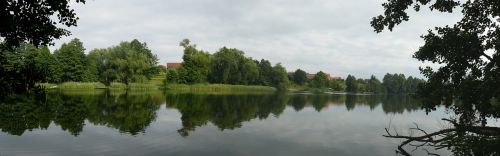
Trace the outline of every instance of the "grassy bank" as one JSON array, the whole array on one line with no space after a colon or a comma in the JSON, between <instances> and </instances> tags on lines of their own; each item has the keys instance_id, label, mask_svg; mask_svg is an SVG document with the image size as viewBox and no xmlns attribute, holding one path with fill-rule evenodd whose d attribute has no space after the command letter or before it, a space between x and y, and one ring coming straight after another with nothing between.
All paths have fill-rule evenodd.
<instances>
[{"instance_id":1,"label":"grassy bank","mask_svg":"<svg viewBox=\"0 0 500 156\"><path fill-rule=\"evenodd\" d=\"M127 85L123 83L118 83L114 82L107 86L101 83L93 82L67 82L60 84L53 84L45 83L37 84L47 89L56 89L64 91L91 91L101 89L108 89L112 91L141 91L139 92L148 91L157 91L162 89L159 84L147 83L130 83ZM239 85L215 84L195 84L191 85L181 84L169 84L165 86L165 90L172 92L187 92L210 93L248 93L246 92L264 93L275 92L277 88L266 86L261 86Z\"/></svg>"},{"instance_id":2,"label":"grassy bank","mask_svg":"<svg viewBox=\"0 0 500 156\"><path fill-rule=\"evenodd\" d=\"M277 88L265 86L258 86L242 85L238 85L216 84L195 84L191 85L179 84L170 84L165 86L168 91L179 92L213 92L226 93L247 92L275 92Z\"/></svg>"}]
</instances>

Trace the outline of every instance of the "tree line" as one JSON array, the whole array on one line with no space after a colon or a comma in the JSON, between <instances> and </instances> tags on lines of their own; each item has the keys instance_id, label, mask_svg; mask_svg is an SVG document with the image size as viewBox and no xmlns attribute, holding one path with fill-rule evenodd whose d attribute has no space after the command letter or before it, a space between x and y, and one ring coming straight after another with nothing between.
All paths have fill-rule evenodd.
<instances>
[{"instance_id":1,"label":"tree line","mask_svg":"<svg viewBox=\"0 0 500 156\"><path fill-rule=\"evenodd\" d=\"M313 78L309 79L307 77L307 73L300 69L298 69L289 76L293 84L311 87L311 88L328 89L335 91L343 91L353 93L361 93L384 94L413 94L417 92L420 86L424 84L425 80L417 78L411 76L407 77L403 74L391 74L387 73L383 78L382 82L373 75L368 79L364 79L358 78L358 79L354 76L348 75L345 80L341 79L332 79L328 77L325 73L321 71L315 74Z\"/></svg>"},{"instance_id":2,"label":"tree line","mask_svg":"<svg viewBox=\"0 0 500 156\"><path fill-rule=\"evenodd\" d=\"M94 49L86 53L82 42L78 39L74 39L69 42L62 44L59 48L52 52L45 46L36 47L30 44L23 44L9 51L2 51L1 56L3 61L1 67L2 73L10 75L2 78L0 89L7 90L26 91L34 87L36 83L89 82L101 82L107 85L113 82L128 83L146 83L155 75L166 72L166 83L194 84L201 83L245 85L257 85L270 86L284 90L293 85L304 86L311 88L328 89L336 91L371 93L378 94L410 94L415 93L419 86L424 80L412 77L407 78L402 74L386 74L381 82L374 75L369 79L357 79L350 74L345 80L339 79L332 79L325 73L321 71L315 74L312 78L308 78L307 73L299 68L291 74L279 63L272 65L270 61L264 59L258 60L245 56L243 51L233 48L223 47L213 54L199 49L186 38L179 44L184 48L183 61L179 69L168 69L158 64L157 56L153 54L146 44L135 39L131 41L124 41L117 45L106 48Z\"/></svg>"},{"instance_id":3,"label":"tree line","mask_svg":"<svg viewBox=\"0 0 500 156\"><path fill-rule=\"evenodd\" d=\"M281 89L285 89L290 84L286 70L279 62L273 66L269 61L264 59L258 60L245 56L243 51L233 48L223 47L213 54L197 49L196 45L192 44L188 39L185 39L179 43L184 48L183 61L179 69L167 69L167 83L178 83L185 84L208 83L227 84L240 85L257 85L272 86Z\"/></svg>"},{"instance_id":4,"label":"tree line","mask_svg":"<svg viewBox=\"0 0 500 156\"><path fill-rule=\"evenodd\" d=\"M71 81L76 82L101 82L107 84L114 82L119 82L127 84L133 82L143 82L149 79L155 74L161 71L161 67L157 65L158 58L148 49L147 45L136 40L122 42L118 45L103 49L95 49L86 54L83 44L79 39L74 39L69 42L63 44L57 49L51 53L47 46L43 46L37 47L30 44L22 44L11 50L1 50L2 63L0 68L3 73L10 76L2 76L0 83L2 93L13 91L22 92L34 87L36 83L42 82L55 83L67 82Z\"/></svg>"}]
</instances>

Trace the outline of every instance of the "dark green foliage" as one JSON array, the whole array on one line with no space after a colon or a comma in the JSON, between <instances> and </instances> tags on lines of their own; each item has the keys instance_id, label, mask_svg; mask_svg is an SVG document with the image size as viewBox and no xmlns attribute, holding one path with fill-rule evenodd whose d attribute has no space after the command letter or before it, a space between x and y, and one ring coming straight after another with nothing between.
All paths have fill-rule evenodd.
<instances>
[{"instance_id":1,"label":"dark green foliage","mask_svg":"<svg viewBox=\"0 0 500 156\"><path fill-rule=\"evenodd\" d=\"M391 74L387 73L384 77L383 80L383 84L386 88L387 89L387 93L391 94L406 93L406 90L405 85L406 79L404 75L402 74Z\"/></svg>"},{"instance_id":2,"label":"dark green foliage","mask_svg":"<svg viewBox=\"0 0 500 156\"><path fill-rule=\"evenodd\" d=\"M69 31L56 26L58 23L68 27L77 25L78 18L74 12L74 10L69 7L70 0L52 0L48 1L34 0L2 0L0 3L0 37L7 48L18 46L22 43L27 42L36 46L49 44L54 39L58 39L63 36L70 35ZM85 0L76 0L77 3L85 3ZM57 21L52 17L57 17Z\"/></svg>"},{"instance_id":3,"label":"dark green foliage","mask_svg":"<svg viewBox=\"0 0 500 156\"><path fill-rule=\"evenodd\" d=\"M304 71L300 69L297 69L293 74L293 82L296 84L300 85L304 85L307 81L307 73Z\"/></svg>"},{"instance_id":4,"label":"dark green foliage","mask_svg":"<svg viewBox=\"0 0 500 156\"><path fill-rule=\"evenodd\" d=\"M385 94L386 92L385 87L383 87L381 82L376 77L372 75L370 79L368 80L366 88L367 92L370 92L376 94Z\"/></svg>"},{"instance_id":5,"label":"dark green foliage","mask_svg":"<svg viewBox=\"0 0 500 156\"><path fill-rule=\"evenodd\" d=\"M404 74L391 74L387 73L384 77L383 80L383 84L382 82L383 87L387 89L387 93L390 94L412 94L417 92L419 88L419 86L425 83L425 80L420 79L416 78L410 76L410 77L406 78Z\"/></svg>"},{"instance_id":6,"label":"dark green foliage","mask_svg":"<svg viewBox=\"0 0 500 156\"><path fill-rule=\"evenodd\" d=\"M351 75L347 75L349 76L347 77L345 82L346 84L346 92L350 92L353 93L357 92L357 82L355 77Z\"/></svg>"},{"instance_id":7,"label":"dark green foliage","mask_svg":"<svg viewBox=\"0 0 500 156\"><path fill-rule=\"evenodd\" d=\"M327 76L324 72L320 71L321 72L316 73L314 77L311 79L310 83L311 87L316 88L327 88L329 84L329 80Z\"/></svg>"},{"instance_id":8,"label":"dark green foliage","mask_svg":"<svg viewBox=\"0 0 500 156\"><path fill-rule=\"evenodd\" d=\"M261 59L259 63L259 61L255 61L259 69L259 84L267 86L269 86L273 83L271 83L271 79L273 71L273 69L270 62L268 60L262 59Z\"/></svg>"},{"instance_id":9,"label":"dark green foliage","mask_svg":"<svg viewBox=\"0 0 500 156\"><path fill-rule=\"evenodd\" d=\"M224 47L214 54L213 53L212 67L210 71L209 78L209 82L213 83L234 84L256 84L259 77L259 71L257 66L251 58L245 57L243 52L239 50L235 49L231 49Z\"/></svg>"},{"instance_id":10,"label":"dark green foliage","mask_svg":"<svg viewBox=\"0 0 500 156\"><path fill-rule=\"evenodd\" d=\"M47 77L50 73L50 67L52 60L49 52L47 47L37 48L34 46L27 44L23 44L11 51L0 51L0 56L3 60L0 67L0 96L4 95L11 92L24 92L34 88L36 82L46 81Z\"/></svg>"},{"instance_id":11,"label":"dark green foliage","mask_svg":"<svg viewBox=\"0 0 500 156\"><path fill-rule=\"evenodd\" d=\"M88 75L93 71L86 71L91 69L87 68L89 62L84 52L85 48L83 47L83 43L78 39L72 39L69 43L65 43L58 49L54 52L54 56L57 63L57 68L60 68L56 71L61 73L53 73L60 76L60 82L67 82L71 81L75 82L86 81L96 81L94 80L88 80L96 77Z\"/></svg>"}]
</instances>

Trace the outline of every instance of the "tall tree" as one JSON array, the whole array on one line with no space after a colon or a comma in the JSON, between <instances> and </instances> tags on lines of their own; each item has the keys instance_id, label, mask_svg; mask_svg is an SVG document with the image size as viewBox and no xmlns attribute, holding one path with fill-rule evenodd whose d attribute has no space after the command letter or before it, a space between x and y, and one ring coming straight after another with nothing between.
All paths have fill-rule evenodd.
<instances>
[{"instance_id":1,"label":"tall tree","mask_svg":"<svg viewBox=\"0 0 500 156\"><path fill-rule=\"evenodd\" d=\"M307 73L304 71L300 69L297 69L293 74L293 79L294 83L298 84L299 85L304 85L307 81Z\"/></svg>"},{"instance_id":2,"label":"tall tree","mask_svg":"<svg viewBox=\"0 0 500 156\"><path fill-rule=\"evenodd\" d=\"M349 92L353 93L357 92L357 82L355 77L351 75L348 75L345 82L346 84L346 91Z\"/></svg>"},{"instance_id":3,"label":"tall tree","mask_svg":"<svg viewBox=\"0 0 500 156\"><path fill-rule=\"evenodd\" d=\"M324 72L320 71L319 72L315 74L315 76L311 79L310 83L311 87L316 88L324 88L328 87L329 81L328 77L327 76Z\"/></svg>"},{"instance_id":4,"label":"tall tree","mask_svg":"<svg viewBox=\"0 0 500 156\"><path fill-rule=\"evenodd\" d=\"M385 89L382 86L382 84L373 74L368 81L367 87L367 91L371 92L375 94L383 94L385 93Z\"/></svg>"},{"instance_id":5,"label":"tall tree","mask_svg":"<svg viewBox=\"0 0 500 156\"><path fill-rule=\"evenodd\" d=\"M259 84L267 86L271 86L272 82L271 78L273 73L273 68L268 60L262 59L261 59L259 63L259 61L255 61L259 69Z\"/></svg>"},{"instance_id":6,"label":"tall tree","mask_svg":"<svg viewBox=\"0 0 500 156\"><path fill-rule=\"evenodd\" d=\"M54 54L55 58L58 63L59 68L61 68L60 78L62 82L73 81L85 81L85 75L87 68L88 61L84 52L85 50L83 44L80 40L76 38L67 43L63 43L60 48L55 51Z\"/></svg>"},{"instance_id":7,"label":"tall tree","mask_svg":"<svg viewBox=\"0 0 500 156\"><path fill-rule=\"evenodd\" d=\"M181 67L181 71L179 72L181 81L192 84L195 83L199 83L206 82L210 70L211 64L211 56L208 52L200 51L196 49L196 45L190 43L189 39L184 39L184 40L180 42L180 46L184 47L184 52L182 65Z\"/></svg>"},{"instance_id":8,"label":"tall tree","mask_svg":"<svg viewBox=\"0 0 500 156\"><path fill-rule=\"evenodd\" d=\"M270 78L271 82L271 86L275 87L280 90L283 90L287 88L289 84L288 75L286 69L279 63L272 68L272 73Z\"/></svg>"}]
</instances>

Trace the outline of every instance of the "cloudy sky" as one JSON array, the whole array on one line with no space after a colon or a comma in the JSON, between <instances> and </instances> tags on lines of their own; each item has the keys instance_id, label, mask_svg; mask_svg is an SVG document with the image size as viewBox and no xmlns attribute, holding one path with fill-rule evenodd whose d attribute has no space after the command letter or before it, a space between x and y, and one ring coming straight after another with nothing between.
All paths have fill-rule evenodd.
<instances>
[{"instance_id":1,"label":"cloudy sky","mask_svg":"<svg viewBox=\"0 0 500 156\"><path fill-rule=\"evenodd\" d=\"M380 77L387 73L400 73L421 77L417 68L423 64L411 58L412 53L424 42L418 37L433 27L453 24L460 18L458 14L431 13L427 10L419 13L411 13L410 21L399 26L392 32L374 33L369 23L372 17L382 13L381 4L386 0L119 0L88 0L85 5L80 4L72 5L80 19L77 27L69 28L73 35L57 40L54 49L73 38L80 38L87 49L104 48L117 44L121 41L128 41L135 38L147 43L160 60L161 65L167 62L178 62L182 60L182 48L178 46L181 39L188 38L201 49L214 53L223 46L240 49L255 59L267 59L274 63L280 62L290 71L300 68L312 73L320 70L339 76L346 77L349 73L359 77L368 77L373 74Z\"/></svg>"}]
</instances>

